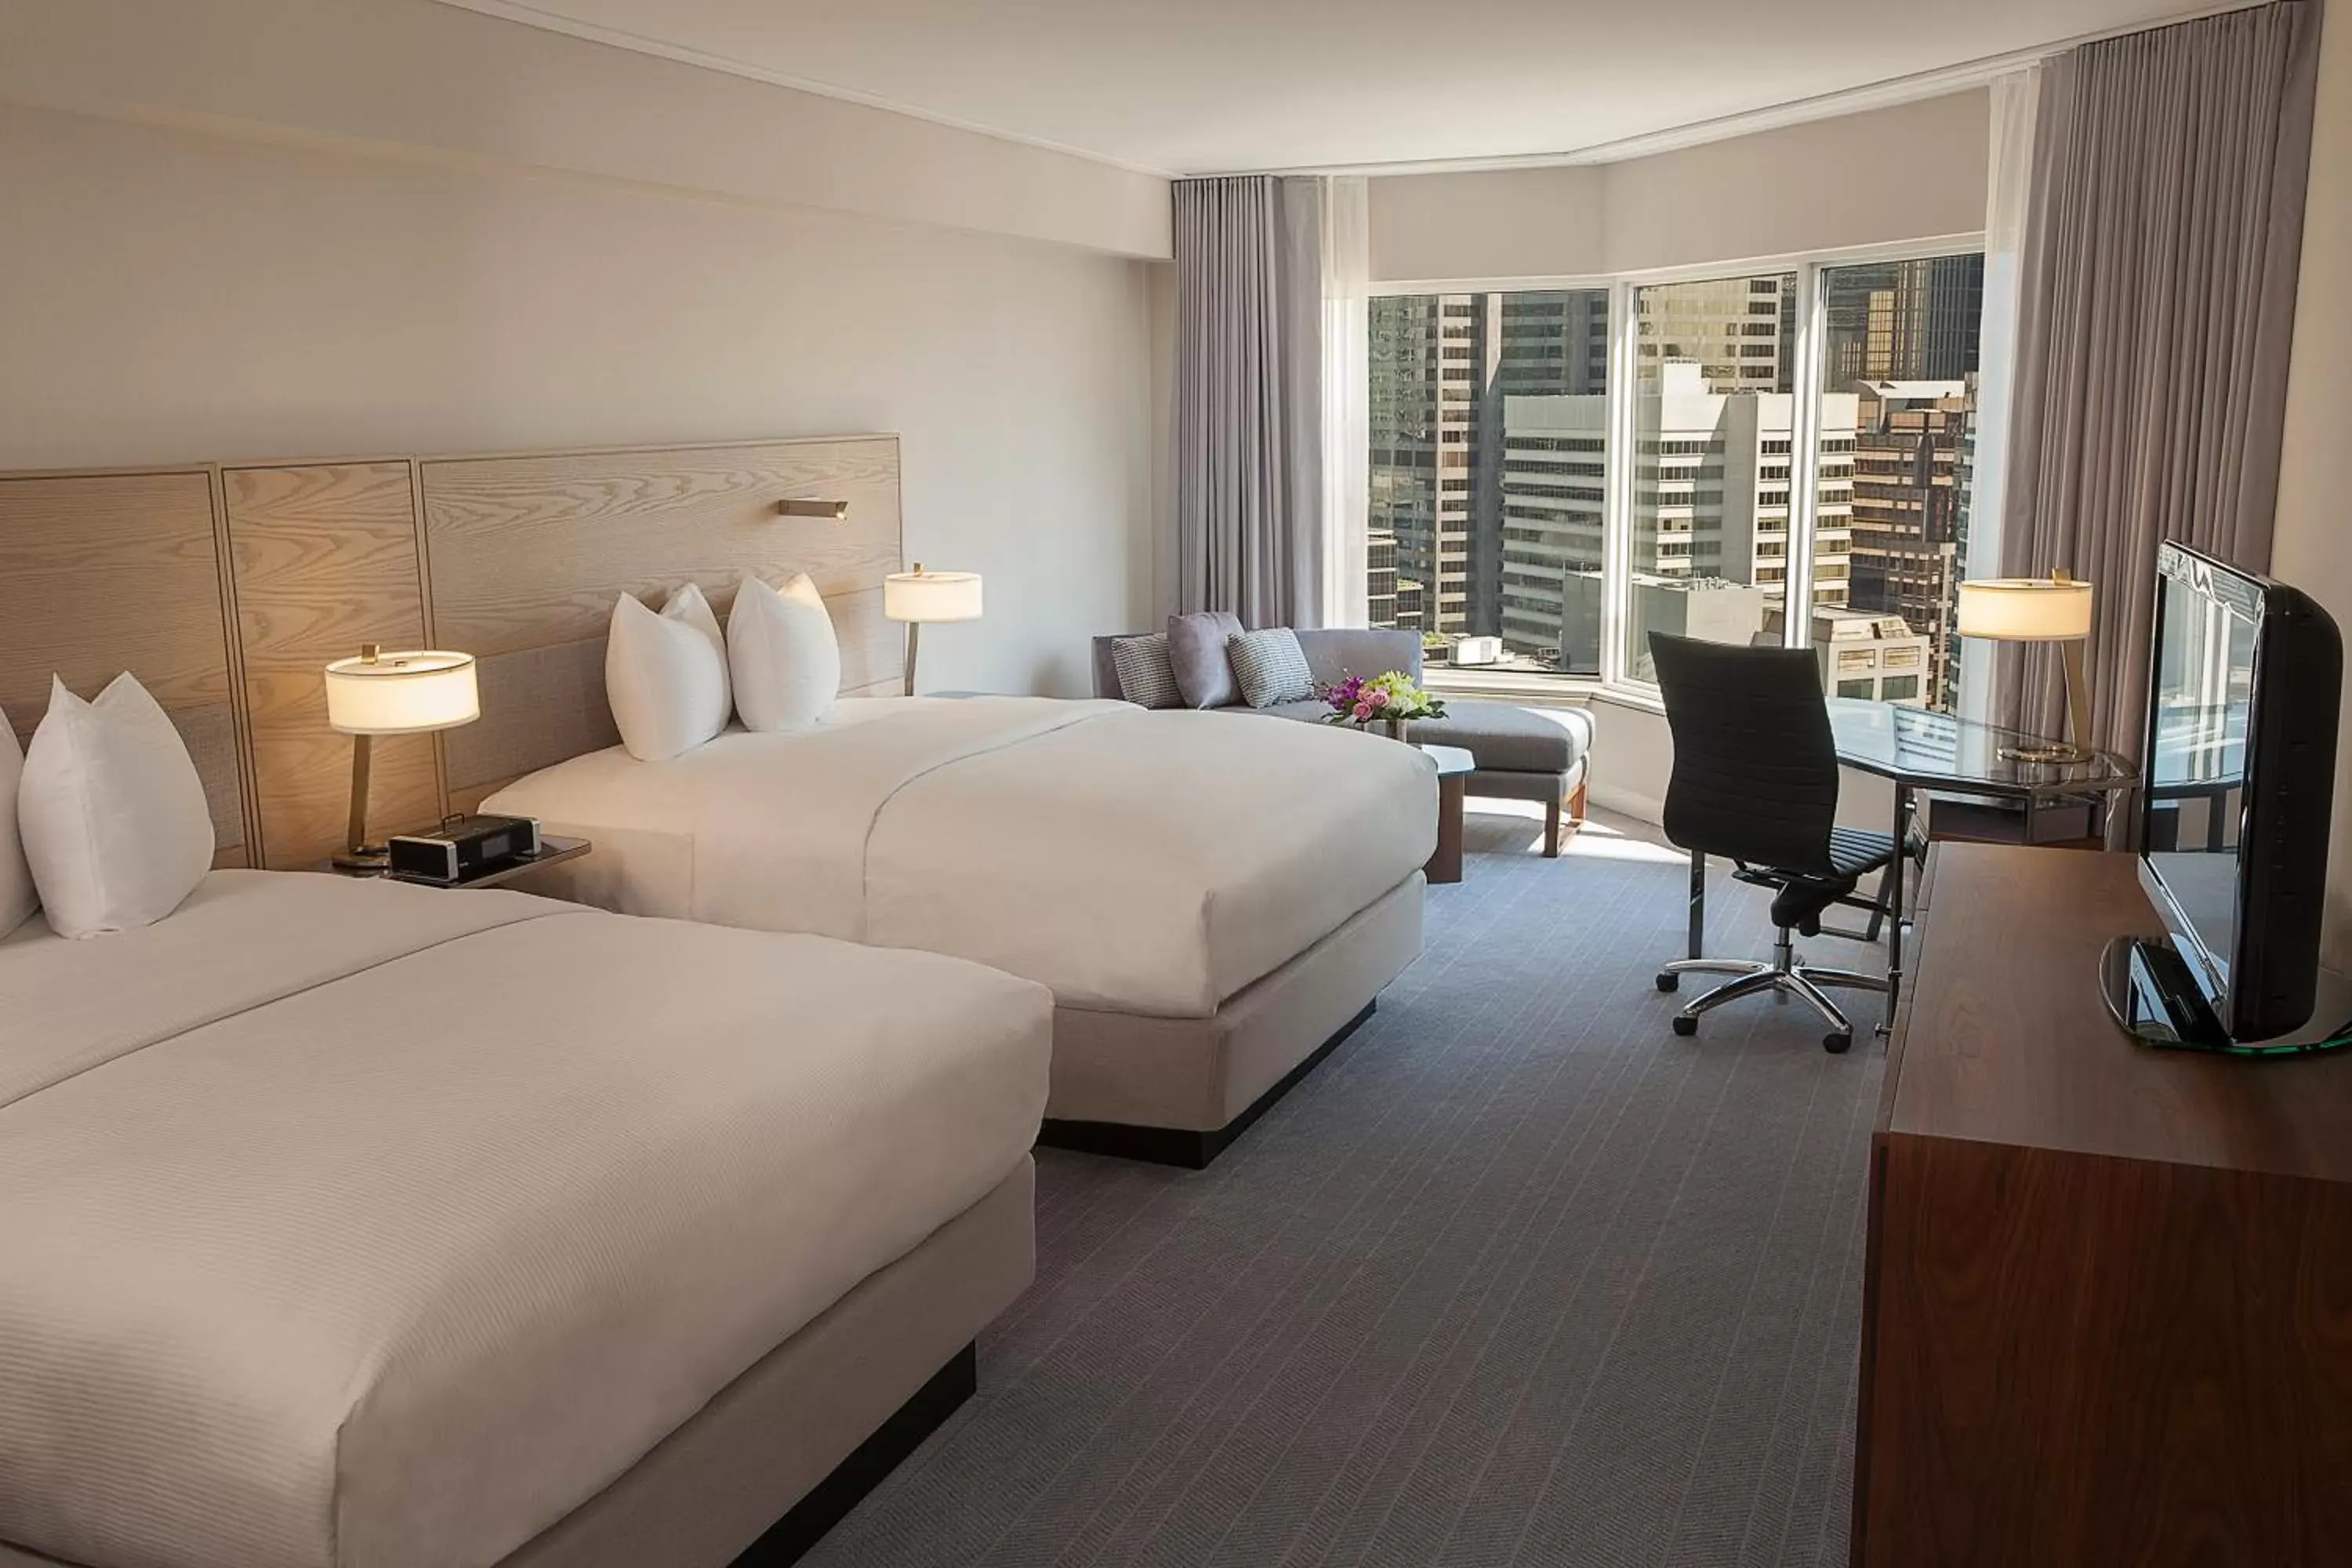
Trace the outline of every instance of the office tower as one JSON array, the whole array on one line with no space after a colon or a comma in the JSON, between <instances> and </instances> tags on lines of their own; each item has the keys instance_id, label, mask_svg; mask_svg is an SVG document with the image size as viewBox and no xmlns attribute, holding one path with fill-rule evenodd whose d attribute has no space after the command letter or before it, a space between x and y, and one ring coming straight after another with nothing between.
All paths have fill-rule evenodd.
<instances>
[{"instance_id":1,"label":"office tower","mask_svg":"<svg viewBox=\"0 0 2352 1568\"><path fill-rule=\"evenodd\" d=\"M1965 569L1967 536L1966 491L1960 473L1975 420L1969 382L1954 381L1869 381L1854 384L1860 421L1853 453L1851 606L1855 610L1896 615L1928 638L1927 699L1931 707L1948 708L1957 697L1958 668L1952 626L1957 609L1957 586Z\"/></svg>"},{"instance_id":2,"label":"office tower","mask_svg":"<svg viewBox=\"0 0 2352 1568\"><path fill-rule=\"evenodd\" d=\"M1840 387L1859 380L1959 380L1978 370L1984 258L1972 253L1892 262L1856 264L1824 269L1822 284L1826 331L1823 359L1825 385Z\"/></svg>"},{"instance_id":3,"label":"office tower","mask_svg":"<svg viewBox=\"0 0 2352 1568\"><path fill-rule=\"evenodd\" d=\"M1504 400L1513 395L1600 393L1606 380L1608 293L1594 289L1375 298L1370 310L1370 530L1394 535L1397 580L1422 587L1421 629L1450 636L1496 634L1502 620ZM1395 615L1402 620L1407 597L1401 592Z\"/></svg>"},{"instance_id":4,"label":"office tower","mask_svg":"<svg viewBox=\"0 0 2352 1568\"><path fill-rule=\"evenodd\" d=\"M1721 392L1790 393L1795 328L1795 279L1791 274L1648 286L1635 291L1637 350L1642 391L1659 390L1659 375L1665 365L1679 363L1694 366L1705 383Z\"/></svg>"},{"instance_id":5,"label":"office tower","mask_svg":"<svg viewBox=\"0 0 2352 1568\"><path fill-rule=\"evenodd\" d=\"M1375 529L1367 533L1367 600L1369 622L1374 626L1396 626L1397 622L1398 573L1397 566L1397 540L1390 531Z\"/></svg>"},{"instance_id":6,"label":"office tower","mask_svg":"<svg viewBox=\"0 0 2352 1568\"><path fill-rule=\"evenodd\" d=\"M1712 636L1737 616L1749 616L1741 637L1761 628L1763 606L1784 596L1790 537L1794 398L1786 393L1710 392L1701 366L1676 362L1656 367L1654 391L1636 398L1632 571L1652 597L1726 585L1756 587L1760 593L1716 598L1698 620L1686 609L1643 616L1644 624L1703 625ZM1597 395L1509 398L1506 404L1502 633L1507 649L1581 674L1600 668L1598 599L1605 529L1602 503L1607 447L1606 399ZM1823 456L1816 492L1815 603L1838 605L1847 595L1851 453L1859 399L1853 393L1824 397L1818 437Z\"/></svg>"}]
</instances>

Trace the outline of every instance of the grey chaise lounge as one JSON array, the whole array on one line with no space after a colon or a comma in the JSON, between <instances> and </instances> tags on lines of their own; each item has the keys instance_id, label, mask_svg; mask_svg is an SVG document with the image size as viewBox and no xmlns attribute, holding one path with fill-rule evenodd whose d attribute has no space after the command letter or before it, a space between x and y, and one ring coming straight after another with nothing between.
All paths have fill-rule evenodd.
<instances>
[{"instance_id":1,"label":"grey chaise lounge","mask_svg":"<svg viewBox=\"0 0 2352 1568\"><path fill-rule=\"evenodd\" d=\"M1567 832L1580 825L1586 815L1588 763L1593 734L1591 717L1582 709L1530 709L1494 700L1447 700L1447 719L1417 722L1407 732L1412 742L1458 747L1470 752L1477 763L1465 790L1472 796L1528 800L1546 806L1545 855L1556 858ZM1318 686L1335 684L1351 674L1371 676L1402 669L1419 681L1423 673L1421 639L1415 632L1384 629L1301 630L1297 635ZM1098 697L1118 698L1121 694L1110 647L1117 637L1093 638L1094 690ZM1321 722L1329 709L1318 700L1254 710L1238 705L1223 710Z\"/></svg>"}]
</instances>

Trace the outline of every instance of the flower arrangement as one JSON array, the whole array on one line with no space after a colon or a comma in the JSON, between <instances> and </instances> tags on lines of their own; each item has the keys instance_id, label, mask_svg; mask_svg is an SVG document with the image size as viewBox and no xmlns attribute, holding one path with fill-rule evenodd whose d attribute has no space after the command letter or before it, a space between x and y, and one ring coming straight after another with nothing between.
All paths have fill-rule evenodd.
<instances>
[{"instance_id":1,"label":"flower arrangement","mask_svg":"<svg viewBox=\"0 0 2352 1568\"><path fill-rule=\"evenodd\" d=\"M1447 714L1441 700L1421 689L1412 679L1402 672L1394 670L1369 679L1354 675L1318 693L1332 710L1323 721L1360 727L1375 722L1386 722L1396 728L1410 721L1444 719Z\"/></svg>"}]
</instances>

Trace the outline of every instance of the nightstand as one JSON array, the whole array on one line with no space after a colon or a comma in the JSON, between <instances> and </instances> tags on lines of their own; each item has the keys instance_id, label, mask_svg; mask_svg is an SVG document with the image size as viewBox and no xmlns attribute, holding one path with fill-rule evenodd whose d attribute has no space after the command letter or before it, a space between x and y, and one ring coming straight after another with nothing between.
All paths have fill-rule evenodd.
<instances>
[{"instance_id":1,"label":"nightstand","mask_svg":"<svg viewBox=\"0 0 2352 1568\"><path fill-rule=\"evenodd\" d=\"M583 857L592 851L593 842L585 838L544 835L541 838L542 848L536 854L513 860L480 875L452 883L394 876L381 869L352 870L325 862L312 868L359 879L382 878L415 886L443 889L466 889L498 887L535 869Z\"/></svg>"}]
</instances>

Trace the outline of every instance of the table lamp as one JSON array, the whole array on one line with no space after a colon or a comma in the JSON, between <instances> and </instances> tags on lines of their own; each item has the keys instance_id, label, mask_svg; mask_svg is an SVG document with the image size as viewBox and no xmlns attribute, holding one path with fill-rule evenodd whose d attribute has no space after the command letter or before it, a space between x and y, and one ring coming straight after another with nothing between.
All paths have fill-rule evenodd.
<instances>
[{"instance_id":1,"label":"table lamp","mask_svg":"<svg viewBox=\"0 0 2352 1568\"><path fill-rule=\"evenodd\" d=\"M919 561L910 572L891 574L884 579L884 613L887 618L907 624L904 694L915 695L919 630L921 624L979 619L982 612L982 584L980 574L961 572L927 573Z\"/></svg>"},{"instance_id":2,"label":"table lamp","mask_svg":"<svg viewBox=\"0 0 2352 1568\"><path fill-rule=\"evenodd\" d=\"M351 800L346 848L332 858L336 868L352 870L383 869L386 863L385 847L365 840L372 745L374 736L430 732L469 723L480 716L475 659L468 654L432 650L383 653L375 644L363 644L359 657L338 660L326 667L325 679L329 721L333 730L354 736Z\"/></svg>"},{"instance_id":3,"label":"table lamp","mask_svg":"<svg viewBox=\"0 0 2352 1568\"><path fill-rule=\"evenodd\" d=\"M2084 646L2093 625L2093 584L2074 580L2062 569L2048 578L2011 578L1967 581L1959 584L1956 630L1961 636L1998 641L2060 643L2067 691L2071 743L2002 746L1999 753L2005 759L2038 763L2077 763L2093 755L2086 743L2089 732Z\"/></svg>"}]
</instances>

